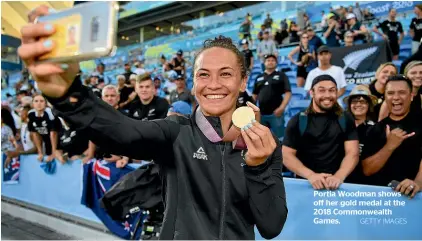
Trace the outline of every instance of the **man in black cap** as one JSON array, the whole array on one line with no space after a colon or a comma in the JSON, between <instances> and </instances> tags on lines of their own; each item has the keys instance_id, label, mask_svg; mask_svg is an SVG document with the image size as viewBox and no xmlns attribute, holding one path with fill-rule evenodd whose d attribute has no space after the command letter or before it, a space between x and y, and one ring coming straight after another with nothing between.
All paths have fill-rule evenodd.
<instances>
[{"instance_id":1,"label":"man in black cap","mask_svg":"<svg viewBox=\"0 0 422 241\"><path fill-rule=\"evenodd\" d=\"M319 62L319 66L309 72L306 81L304 88L307 91L311 90L311 85L316 77L322 75L330 75L335 81L339 92L338 94L338 98L344 94L346 85L347 85L343 69L341 67L335 66L331 64L331 59L332 55L329 47L324 45L319 47L317 51L318 58Z\"/></svg>"},{"instance_id":2,"label":"man in black cap","mask_svg":"<svg viewBox=\"0 0 422 241\"><path fill-rule=\"evenodd\" d=\"M176 57L174 57L171 64L174 66L174 69L178 75L184 75L185 73L185 59L183 57L183 52L182 50L178 50Z\"/></svg>"},{"instance_id":3,"label":"man in black cap","mask_svg":"<svg viewBox=\"0 0 422 241\"><path fill-rule=\"evenodd\" d=\"M300 177L308 179L314 189L328 189L332 190L337 189L346 178L354 169L358 162L359 155L358 136L353 117L348 113L343 111L337 102L338 92L336 81L329 75L322 75L313 79L311 90L312 101L306 112L300 112L290 119L286 129L282 147L283 161L287 168Z\"/></svg>"},{"instance_id":4,"label":"man in black cap","mask_svg":"<svg viewBox=\"0 0 422 241\"><path fill-rule=\"evenodd\" d=\"M280 139L284 134L284 111L291 97L291 87L287 76L282 72L276 71L277 63L277 56L269 54L265 56L265 72L259 75L256 79L253 91L253 97L254 101L258 101L262 117L261 118L261 123L270 128ZM285 95L283 99L283 94Z\"/></svg>"},{"instance_id":5,"label":"man in black cap","mask_svg":"<svg viewBox=\"0 0 422 241\"><path fill-rule=\"evenodd\" d=\"M175 80L175 83L177 88L171 92L170 93L169 98L170 104L171 104L177 101L184 101L188 103L189 105L194 106L195 102L195 100L193 96L189 90L187 89L185 80L184 76L180 75L179 74Z\"/></svg>"}]
</instances>

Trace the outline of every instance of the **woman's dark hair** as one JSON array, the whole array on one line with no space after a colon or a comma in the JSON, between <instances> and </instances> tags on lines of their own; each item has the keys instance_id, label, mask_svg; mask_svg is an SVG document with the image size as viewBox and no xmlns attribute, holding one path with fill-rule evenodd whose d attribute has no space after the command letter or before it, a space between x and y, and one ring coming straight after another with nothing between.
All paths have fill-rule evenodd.
<instances>
[{"instance_id":1,"label":"woman's dark hair","mask_svg":"<svg viewBox=\"0 0 422 241\"><path fill-rule=\"evenodd\" d=\"M368 105L368 111L366 114L366 120L368 120L375 121L374 114L374 105L371 99L367 96L359 95L355 95L357 96L353 96L349 97L349 99L347 105L347 110L354 118L354 115L351 110L351 104L353 99L359 99L362 97L367 101Z\"/></svg>"},{"instance_id":2,"label":"woman's dark hair","mask_svg":"<svg viewBox=\"0 0 422 241\"><path fill-rule=\"evenodd\" d=\"M14 136L15 136L17 131L16 128L14 120L12 115L10 111L6 108L1 108L1 118L3 123L11 128Z\"/></svg>"},{"instance_id":3,"label":"woman's dark hair","mask_svg":"<svg viewBox=\"0 0 422 241\"><path fill-rule=\"evenodd\" d=\"M203 52L206 50L214 47L223 48L231 51L236 55L238 64L240 64L241 68L240 67L241 75L242 79L248 76L248 71L245 64L245 60L244 56L239 50L233 43L231 38L226 37L219 35L221 36L214 38L216 39L208 39L204 41L203 48L196 54L193 62L194 64L194 71L192 72L195 72L195 64L197 59L201 54Z\"/></svg>"}]
</instances>

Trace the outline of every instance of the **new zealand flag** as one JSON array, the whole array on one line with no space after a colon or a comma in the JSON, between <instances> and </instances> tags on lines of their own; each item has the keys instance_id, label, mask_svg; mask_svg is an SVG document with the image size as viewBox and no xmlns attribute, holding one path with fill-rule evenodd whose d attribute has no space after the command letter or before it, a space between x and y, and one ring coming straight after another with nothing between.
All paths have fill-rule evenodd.
<instances>
[{"instance_id":1,"label":"new zealand flag","mask_svg":"<svg viewBox=\"0 0 422 241\"><path fill-rule=\"evenodd\" d=\"M123 222L113 220L100 205L99 200L103 197L104 193L112 187L121 177L134 170L134 168L127 166L123 168L117 168L114 162L107 162L103 160L93 160L88 163L83 165L83 190L81 199L81 203L91 209L96 215L113 234L127 240L131 239L132 235L138 241L142 232L142 220L144 216L141 211L128 215L126 220ZM138 222L139 222L139 227L136 232L136 234L133 233Z\"/></svg>"},{"instance_id":2,"label":"new zealand flag","mask_svg":"<svg viewBox=\"0 0 422 241\"><path fill-rule=\"evenodd\" d=\"M6 184L15 184L19 183L20 165L20 159L19 157L13 158L12 159L8 166L4 167L6 166L4 164L7 157L6 154L2 154L2 160L3 166L2 164L3 170L3 182Z\"/></svg>"}]
</instances>

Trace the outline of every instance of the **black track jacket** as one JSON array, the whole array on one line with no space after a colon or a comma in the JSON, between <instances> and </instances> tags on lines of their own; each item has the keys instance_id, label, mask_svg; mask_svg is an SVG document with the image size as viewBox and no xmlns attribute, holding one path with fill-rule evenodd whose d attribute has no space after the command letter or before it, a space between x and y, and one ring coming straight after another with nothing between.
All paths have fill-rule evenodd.
<instances>
[{"instance_id":1,"label":"black track jacket","mask_svg":"<svg viewBox=\"0 0 422 241\"><path fill-rule=\"evenodd\" d=\"M75 80L66 95L58 99L48 98L62 117L76 128L83 130L95 144L114 154L128 156L135 159L154 160L160 167L162 173L165 209L165 215L160 239L230 239L255 240L254 225L256 225L262 237L269 239L279 236L287 217L287 210L284 185L281 173L282 169L281 145L277 139L277 148L264 164L256 167L250 167L245 164L240 150L234 150L231 143L211 143L195 124L194 113L190 118L175 116L163 120L145 121L134 120L123 115L98 98L79 82ZM223 135L219 117L206 117L218 134ZM69 100L70 96L77 98L77 102L72 104Z\"/></svg>"}]
</instances>

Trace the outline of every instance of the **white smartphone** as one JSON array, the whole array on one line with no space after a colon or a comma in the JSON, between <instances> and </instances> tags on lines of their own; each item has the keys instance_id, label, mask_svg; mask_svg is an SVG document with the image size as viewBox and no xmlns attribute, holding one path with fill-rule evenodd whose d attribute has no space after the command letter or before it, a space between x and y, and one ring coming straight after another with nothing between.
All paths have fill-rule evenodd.
<instances>
[{"instance_id":1,"label":"white smartphone","mask_svg":"<svg viewBox=\"0 0 422 241\"><path fill-rule=\"evenodd\" d=\"M119 6L115 1L107 2L91 2L80 4L70 9L45 16L38 17L35 21L37 23L51 23L57 31L47 38L54 42L53 49L51 52L40 57L36 62L76 62L108 56L114 54L116 47L118 12Z\"/></svg>"}]
</instances>

